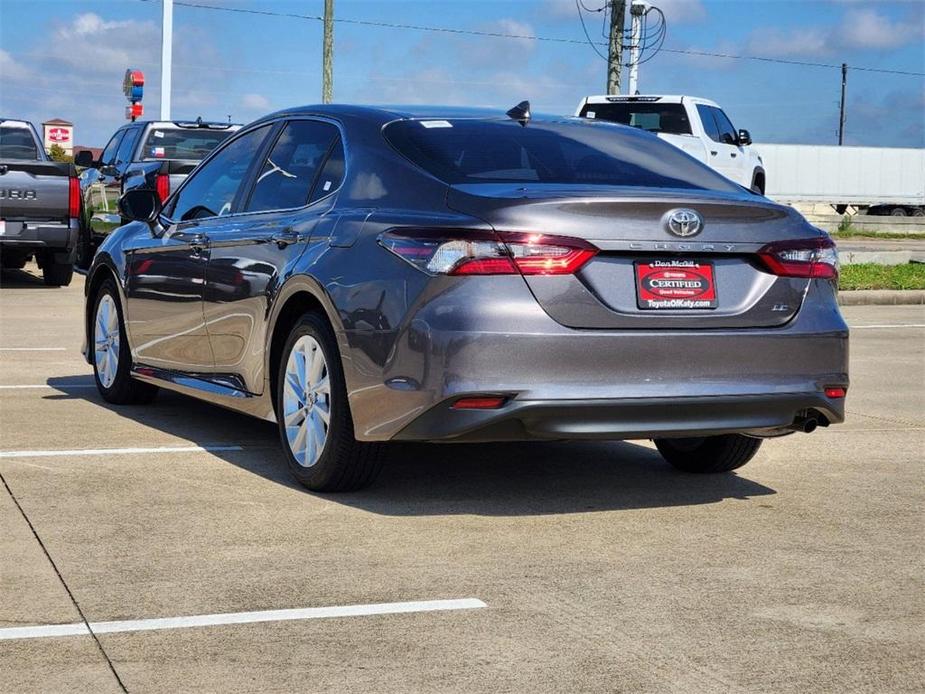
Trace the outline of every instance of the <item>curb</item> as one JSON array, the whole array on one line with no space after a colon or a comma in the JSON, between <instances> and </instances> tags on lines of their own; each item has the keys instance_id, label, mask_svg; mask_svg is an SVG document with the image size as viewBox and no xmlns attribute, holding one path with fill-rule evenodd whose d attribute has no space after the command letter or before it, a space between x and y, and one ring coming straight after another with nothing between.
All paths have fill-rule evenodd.
<instances>
[{"instance_id":1,"label":"curb","mask_svg":"<svg viewBox=\"0 0 925 694\"><path fill-rule=\"evenodd\" d=\"M925 290L851 290L838 292L838 303L842 306L883 305L925 305Z\"/></svg>"}]
</instances>

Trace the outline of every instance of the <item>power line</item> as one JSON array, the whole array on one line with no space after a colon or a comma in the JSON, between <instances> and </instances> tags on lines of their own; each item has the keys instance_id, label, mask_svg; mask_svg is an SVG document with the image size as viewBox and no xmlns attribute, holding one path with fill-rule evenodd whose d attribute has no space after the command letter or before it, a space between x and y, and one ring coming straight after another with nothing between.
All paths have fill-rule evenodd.
<instances>
[{"instance_id":1,"label":"power line","mask_svg":"<svg viewBox=\"0 0 925 694\"><path fill-rule=\"evenodd\" d=\"M530 34L517 34L445 27L441 27L345 18L334 18L335 23L384 28L496 38L514 39L576 45L587 45L589 41L559 37L549 37ZM807 67L841 69L841 64L804 61L770 57L713 52L695 49L674 49L662 47L661 52L728 59L748 60ZM323 16L280 12L247 8L219 6L175 0L174 5L202 9L318 21L323 22ZM851 70L919 77L925 77L925 72L920 72L849 65ZM606 46L607 44L591 41L598 46ZM138 0L142 2L157 2L160 0Z\"/></svg>"}]
</instances>

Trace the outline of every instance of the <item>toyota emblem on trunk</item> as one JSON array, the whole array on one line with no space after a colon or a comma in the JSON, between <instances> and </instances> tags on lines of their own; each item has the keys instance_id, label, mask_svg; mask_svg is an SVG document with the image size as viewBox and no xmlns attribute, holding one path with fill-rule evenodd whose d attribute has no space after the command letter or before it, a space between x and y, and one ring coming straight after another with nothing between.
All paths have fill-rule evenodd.
<instances>
[{"instance_id":1,"label":"toyota emblem on trunk","mask_svg":"<svg viewBox=\"0 0 925 694\"><path fill-rule=\"evenodd\" d=\"M664 219L665 226L668 231L673 234L680 237L689 237L697 234L703 229L703 219L699 213L690 209L674 209L667 213Z\"/></svg>"}]
</instances>

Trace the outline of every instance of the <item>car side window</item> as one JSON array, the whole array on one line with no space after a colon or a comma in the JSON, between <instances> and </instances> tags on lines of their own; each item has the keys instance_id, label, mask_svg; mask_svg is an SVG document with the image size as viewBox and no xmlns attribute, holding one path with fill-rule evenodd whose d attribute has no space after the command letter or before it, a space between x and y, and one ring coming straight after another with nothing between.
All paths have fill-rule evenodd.
<instances>
[{"instance_id":1,"label":"car side window","mask_svg":"<svg viewBox=\"0 0 925 694\"><path fill-rule=\"evenodd\" d=\"M131 161L133 152L138 139L139 129L138 127L129 128L124 131L124 136L118 148L115 158L115 165L117 166Z\"/></svg>"},{"instance_id":2,"label":"car side window","mask_svg":"<svg viewBox=\"0 0 925 694\"><path fill-rule=\"evenodd\" d=\"M269 123L231 140L187 180L176 196L170 210L166 212L169 219L177 222L225 215L231 212L233 203L240 187L272 127Z\"/></svg>"},{"instance_id":3,"label":"car side window","mask_svg":"<svg viewBox=\"0 0 925 694\"><path fill-rule=\"evenodd\" d=\"M732 145L737 144L737 136L734 126L724 112L718 108L712 108L720 134L720 141Z\"/></svg>"},{"instance_id":4,"label":"car side window","mask_svg":"<svg viewBox=\"0 0 925 694\"><path fill-rule=\"evenodd\" d=\"M331 149L329 154L316 181L308 202L312 203L324 197L338 188L342 183L345 171L345 155L342 141L339 136Z\"/></svg>"},{"instance_id":5,"label":"car side window","mask_svg":"<svg viewBox=\"0 0 925 694\"><path fill-rule=\"evenodd\" d=\"M712 140L718 142L722 141L719 130L710 107L699 104L697 108L704 130L708 137Z\"/></svg>"},{"instance_id":6,"label":"car side window","mask_svg":"<svg viewBox=\"0 0 925 694\"><path fill-rule=\"evenodd\" d=\"M100 164L107 166L114 164L116 157L116 153L122 140L125 131L121 130L115 133L115 134L107 144L100 157Z\"/></svg>"},{"instance_id":7,"label":"car side window","mask_svg":"<svg viewBox=\"0 0 925 694\"><path fill-rule=\"evenodd\" d=\"M338 128L328 123L309 120L295 120L285 125L259 173L245 211L252 212L298 208L306 205L319 169L333 142L338 136Z\"/></svg>"}]
</instances>

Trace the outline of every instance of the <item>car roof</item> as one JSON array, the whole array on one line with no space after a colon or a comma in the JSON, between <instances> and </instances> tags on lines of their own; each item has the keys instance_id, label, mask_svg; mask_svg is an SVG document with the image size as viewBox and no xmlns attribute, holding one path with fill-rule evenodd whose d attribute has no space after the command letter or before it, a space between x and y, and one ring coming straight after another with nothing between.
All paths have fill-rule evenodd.
<instances>
[{"instance_id":1,"label":"car roof","mask_svg":"<svg viewBox=\"0 0 925 694\"><path fill-rule=\"evenodd\" d=\"M457 119L466 118L479 119L508 118L503 109L431 105L382 105L318 104L300 106L281 110L267 115L254 122L260 122L286 116L305 116L312 115L354 119L382 123L400 119Z\"/></svg>"},{"instance_id":2,"label":"car roof","mask_svg":"<svg viewBox=\"0 0 925 694\"><path fill-rule=\"evenodd\" d=\"M697 104L702 104L719 108L718 104L710 100L700 97L685 95L636 94L638 95L596 95L586 97L583 103L592 104L600 104L617 102L622 103L638 101L642 102L651 101L654 103L681 103L686 101Z\"/></svg>"},{"instance_id":3,"label":"car roof","mask_svg":"<svg viewBox=\"0 0 925 694\"><path fill-rule=\"evenodd\" d=\"M33 124L29 121L24 120L20 119L12 119L4 118L0 117L0 123L13 127L30 128L34 128Z\"/></svg>"}]
</instances>

